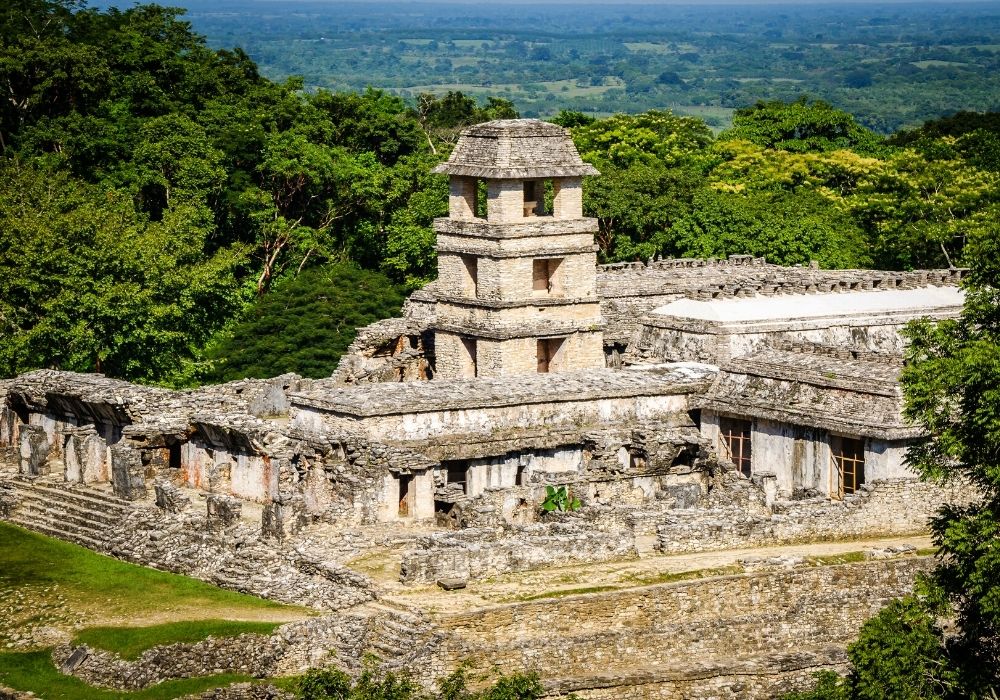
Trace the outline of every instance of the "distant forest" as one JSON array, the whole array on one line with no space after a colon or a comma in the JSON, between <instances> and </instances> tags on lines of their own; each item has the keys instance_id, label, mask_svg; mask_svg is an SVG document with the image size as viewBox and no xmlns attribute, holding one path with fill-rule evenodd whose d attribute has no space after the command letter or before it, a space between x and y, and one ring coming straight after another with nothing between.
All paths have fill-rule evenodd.
<instances>
[{"instance_id":1,"label":"distant forest","mask_svg":"<svg viewBox=\"0 0 1000 700\"><path fill-rule=\"evenodd\" d=\"M398 312L405 294L436 277L433 219L447 214L447 179L429 172L450 153L463 126L523 114L516 103L499 95L475 98L456 90L404 98L385 91L306 89L302 78L268 79L244 50L212 48L177 11L149 4L103 12L70 0L21 0L0 10L0 150L0 378L41 367L100 372L127 379L178 386L292 371L315 377L329 375L357 327ZM1000 112L960 112L887 137L825 101L748 99L720 134L701 119L661 109L597 118L577 110L561 110L550 118L569 130L582 156L602 172L585 183L584 213L597 219L603 262L670 256L759 255L776 263L902 269L966 264L967 242L1000 220Z\"/></svg>"},{"instance_id":2,"label":"distant forest","mask_svg":"<svg viewBox=\"0 0 1000 700\"><path fill-rule=\"evenodd\" d=\"M303 76L307 87L358 91L372 85L412 99L422 92L442 93L449 90L510 99L523 116L549 117L566 108L595 116L669 108L678 113L702 117L713 129L728 127L733 111L762 99L792 100L805 93L853 114L862 125L885 134L960 110L986 111L1000 109L1000 2L944 3L625 4L306 2L299 0L185 0L191 22L214 48L242 47L270 79Z\"/></svg>"}]
</instances>

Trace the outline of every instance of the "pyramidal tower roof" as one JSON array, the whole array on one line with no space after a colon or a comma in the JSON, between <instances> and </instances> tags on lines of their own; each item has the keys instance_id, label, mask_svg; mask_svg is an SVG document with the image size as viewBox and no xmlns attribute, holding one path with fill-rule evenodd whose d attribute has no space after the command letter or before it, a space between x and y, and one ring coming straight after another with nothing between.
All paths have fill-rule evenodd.
<instances>
[{"instance_id":1,"label":"pyramidal tower roof","mask_svg":"<svg viewBox=\"0 0 1000 700\"><path fill-rule=\"evenodd\" d=\"M554 124L534 119L497 120L469 127L462 131L459 139L448 161L436 167L432 172L453 175L494 179L526 179L556 177L571 177L600 174L593 166L583 162L566 129Z\"/></svg>"}]
</instances>

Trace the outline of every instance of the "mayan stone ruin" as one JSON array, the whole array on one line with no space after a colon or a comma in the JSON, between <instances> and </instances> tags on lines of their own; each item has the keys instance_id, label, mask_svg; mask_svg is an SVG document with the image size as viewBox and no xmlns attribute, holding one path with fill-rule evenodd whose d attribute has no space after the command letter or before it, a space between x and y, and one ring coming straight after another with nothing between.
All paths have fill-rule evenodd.
<instances>
[{"instance_id":1,"label":"mayan stone ruin","mask_svg":"<svg viewBox=\"0 0 1000 700\"><path fill-rule=\"evenodd\" d=\"M106 688L133 689L215 668L265 677L327 664L357 672L366 653L431 683L465 662L473 669L540 670L548 692L590 699L757 698L803 687L815 670L845 668L845 649L863 621L933 565L916 547L938 505L970 498L969 488L921 483L905 462L906 447L921 434L901 416L902 326L917 318L955 318L963 306L962 269L891 272L775 266L757 258L663 260L597 265L596 220L583 216L582 179L600 175L580 157L564 128L536 120L504 120L468 127L439 172L450 179L450 216L437 220L438 280L410 296L400 316L363 327L332 377L316 380L289 375L174 392L98 376L41 369L0 383L0 518L126 560L323 612L273 634L152 650L135 661L64 645L55 652L64 670ZM812 555L861 549L863 560L820 566ZM553 492L579 502L579 508L541 508Z\"/></svg>"}]
</instances>

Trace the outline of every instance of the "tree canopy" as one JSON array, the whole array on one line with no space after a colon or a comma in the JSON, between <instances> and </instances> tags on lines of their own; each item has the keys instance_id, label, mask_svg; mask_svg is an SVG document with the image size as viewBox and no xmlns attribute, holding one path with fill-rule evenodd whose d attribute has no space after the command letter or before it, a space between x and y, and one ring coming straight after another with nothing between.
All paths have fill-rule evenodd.
<instances>
[{"instance_id":1,"label":"tree canopy","mask_svg":"<svg viewBox=\"0 0 1000 700\"><path fill-rule=\"evenodd\" d=\"M273 82L240 50L211 50L176 10L155 5L100 11L75 0L20 0L0 10L0 77L9 95L0 104L0 215L6 224L0 235L0 375L38 367L61 367L171 385L192 382L209 356L221 368L226 339L239 325L285 309L266 300L274 292L315 268L345 260L412 290L436 277L433 219L447 214L448 182L429 171L450 153L461 129L471 123L518 116L512 102L494 96L481 102L457 91L405 99L378 89L348 94L305 90L300 79ZM661 110L599 119L564 111L552 119L570 129L581 155L603 173L585 183L585 212L598 220L600 258L610 262L666 256L764 255L775 263L910 268L967 263L967 242L987 231L1000 203L1000 130L995 115L963 113L884 140L825 102L761 102L737 113L731 130L715 136L704 121ZM350 317L354 309L304 305L300 312ZM242 371L285 371L292 366L261 360ZM322 347L311 366L310 373L330 365L331 355ZM319 316L303 325L322 328L328 319Z\"/></svg>"}]
</instances>

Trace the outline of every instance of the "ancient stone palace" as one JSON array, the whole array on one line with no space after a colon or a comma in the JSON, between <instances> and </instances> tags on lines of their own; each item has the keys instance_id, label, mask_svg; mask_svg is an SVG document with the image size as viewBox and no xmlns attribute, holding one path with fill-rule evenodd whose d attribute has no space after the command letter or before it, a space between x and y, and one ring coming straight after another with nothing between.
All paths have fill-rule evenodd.
<instances>
[{"instance_id":1,"label":"ancient stone palace","mask_svg":"<svg viewBox=\"0 0 1000 700\"><path fill-rule=\"evenodd\" d=\"M532 571L575 571L585 586L589 573L617 562L668 562L705 553L919 535L939 504L968 499L968 486L921 483L905 462L906 447L921 433L902 416L903 325L912 320L955 318L963 305L960 269L895 272L783 267L743 255L720 260L678 259L597 265L596 220L583 216L583 181L600 174L581 159L564 128L536 120L500 120L467 128L440 172L450 180L449 216L437 220L438 280L411 295L400 316L362 328L332 377L312 380L292 375L177 391L46 369L0 381L0 518L133 561L195 576L219 585L325 610L329 615L297 631L306 649L259 672L328 663L354 670L367 650L430 681L470 658L474 667L539 668L553 693L572 691L589 698L760 697L801 686L815 669L844 667L843 649L865 618L891 597L906 592L927 558L880 555L840 567L743 565L743 571L700 581L637 580L602 593L532 601ZM470 597L483 586L509 580L523 583L502 602Z\"/></svg>"}]
</instances>

